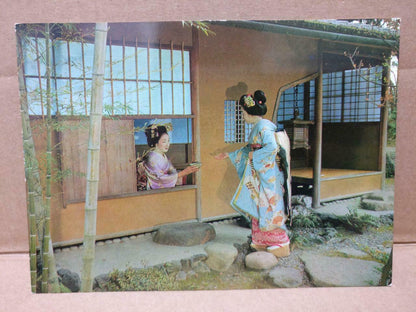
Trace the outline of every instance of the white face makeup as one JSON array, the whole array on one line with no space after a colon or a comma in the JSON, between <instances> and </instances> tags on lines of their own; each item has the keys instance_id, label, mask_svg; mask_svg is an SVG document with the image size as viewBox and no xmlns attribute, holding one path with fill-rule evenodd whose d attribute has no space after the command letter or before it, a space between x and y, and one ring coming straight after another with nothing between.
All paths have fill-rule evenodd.
<instances>
[{"instance_id":1,"label":"white face makeup","mask_svg":"<svg viewBox=\"0 0 416 312\"><path fill-rule=\"evenodd\" d=\"M170 144L170 139L168 134L166 133L164 133L161 137L157 144L155 146L156 150L161 151L159 152L165 153L169 150Z\"/></svg>"}]
</instances>

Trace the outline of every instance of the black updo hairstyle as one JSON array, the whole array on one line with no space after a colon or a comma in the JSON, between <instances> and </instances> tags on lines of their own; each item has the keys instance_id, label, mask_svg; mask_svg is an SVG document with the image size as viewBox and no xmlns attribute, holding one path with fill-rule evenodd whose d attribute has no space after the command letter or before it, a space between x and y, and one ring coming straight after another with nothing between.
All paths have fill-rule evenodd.
<instances>
[{"instance_id":1,"label":"black updo hairstyle","mask_svg":"<svg viewBox=\"0 0 416 312\"><path fill-rule=\"evenodd\" d=\"M254 92L254 96L250 94L248 94L241 96L239 103L248 114L258 116L262 116L266 114L267 113L266 98L264 92L260 90L258 90Z\"/></svg>"},{"instance_id":2,"label":"black updo hairstyle","mask_svg":"<svg viewBox=\"0 0 416 312\"><path fill-rule=\"evenodd\" d=\"M149 147L155 147L155 146L159 141L162 135L168 132L166 127L165 126L157 125L148 125L145 130L145 134L147 138L147 142Z\"/></svg>"}]
</instances>

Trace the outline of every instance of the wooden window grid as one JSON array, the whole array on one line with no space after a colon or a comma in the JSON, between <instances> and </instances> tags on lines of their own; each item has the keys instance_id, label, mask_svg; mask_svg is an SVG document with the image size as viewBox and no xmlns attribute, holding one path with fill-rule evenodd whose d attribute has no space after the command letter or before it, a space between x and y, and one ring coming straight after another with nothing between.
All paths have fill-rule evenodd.
<instances>
[{"instance_id":1,"label":"wooden window grid","mask_svg":"<svg viewBox=\"0 0 416 312\"><path fill-rule=\"evenodd\" d=\"M252 128L252 125L245 122L243 118L243 111L241 107L236 100L226 100L224 103L224 137L225 143L242 143L247 142L250 132Z\"/></svg>"},{"instance_id":2,"label":"wooden window grid","mask_svg":"<svg viewBox=\"0 0 416 312\"><path fill-rule=\"evenodd\" d=\"M183 44L175 45L172 41L168 44L139 43L138 37L132 45L127 45L125 38L123 37L121 43L115 45L109 37L105 83L108 93L106 98L107 106L103 113L112 116L133 116L137 118L153 116L187 116L192 119L191 104L190 55L190 49ZM90 90L92 78L91 72L92 64L88 65L86 58L92 59L85 50L87 45L91 53L91 43L57 40L52 43L51 77L54 88L54 114L74 116L79 115L88 115L89 109ZM44 117L45 94L45 81L44 69L45 65L43 55L44 38L33 37L30 44L23 43L23 47L26 52L25 64L32 70L25 72L25 80L30 87L29 94L29 105L31 115L38 115ZM151 68L152 56L158 54L158 68ZM147 64L140 63L139 54L146 51ZM147 66L147 77L141 77L140 72ZM121 48L121 58L114 54L114 49ZM127 77L126 72L132 69L135 73L134 77ZM72 53L74 48L80 51L78 57L73 57ZM163 77L163 71L171 71L170 78ZM134 62L129 62L131 69L126 61L129 57L134 58ZM121 67L122 73L115 73L115 67ZM60 44L59 56L57 54L55 44ZM66 55L63 55L63 45L66 45ZM162 68L162 64L168 64L169 68ZM132 55L127 56L127 48ZM74 68L79 74L74 75ZM129 106L134 101L134 107ZM63 64L67 66L63 70ZM60 73L56 72L59 67ZM158 72L157 77L154 72ZM134 96L129 95L134 92Z\"/></svg>"},{"instance_id":3,"label":"wooden window grid","mask_svg":"<svg viewBox=\"0 0 416 312\"><path fill-rule=\"evenodd\" d=\"M358 122L379 122L381 117L381 112L380 107L382 95L382 66L375 66L375 67L329 73L323 74L323 122L329 123ZM306 120L314 120L314 108L316 99L315 92L315 81L311 80L286 90L282 94L277 115L278 121L289 120L293 118L293 111L297 103L300 113L299 118ZM297 99L295 99L296 89L298 88ZM303 93L303 97L299 97L299 93Z\"/></svg>"}]
</instances>

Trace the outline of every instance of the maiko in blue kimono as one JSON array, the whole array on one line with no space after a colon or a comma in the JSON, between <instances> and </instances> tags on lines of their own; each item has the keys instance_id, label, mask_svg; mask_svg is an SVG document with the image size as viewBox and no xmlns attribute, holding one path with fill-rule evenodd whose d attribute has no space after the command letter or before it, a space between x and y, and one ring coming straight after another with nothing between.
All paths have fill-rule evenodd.
<instances>
[{"instance_id":1,"label":"maiko in blue kimono","mask_svg":"<svg viewBox=\"0 0 416 312\"><path fill-rule=\"evenodd\" d=\"M266 99L263 92L258 90L253 95L243 95L240 100L240 104L243 108L243 116L246 122L253 124L247 146L227 154L223 153L216 156L217 159L229 158L237 171L240 181L231 203L233 208L251 220L252 224L252 248L259 250L266 250L279 257L288 256L290 251L289 244L290 243L285 224L290 203L289 142L285 131L279 133L275 124L261 117L267 112L265 104Z\"/></svg>"}]
</instances>

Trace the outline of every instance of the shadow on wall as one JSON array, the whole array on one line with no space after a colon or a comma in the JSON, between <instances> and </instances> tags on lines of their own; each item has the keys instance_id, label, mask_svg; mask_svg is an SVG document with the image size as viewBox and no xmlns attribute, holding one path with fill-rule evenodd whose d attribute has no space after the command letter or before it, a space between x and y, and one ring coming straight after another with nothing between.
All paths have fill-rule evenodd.
<instances>
[{"instance_id":1,"label":"shadow on wall","mask_svg":"<svg viewBox=\"0 0 416 312\"><path fill-rule=\"evenodd\" d=\"M229 161L230 160L225 160L228 162L226 172L225 170L224 177L220 183L216 194L220 200L228 204L230 204L231 201L236 190L238 186L239 180L237 174L237 173L234 167ZM232 178L227 178L227 177L231 177Z\"/></svg>"},{"instance_id":2,"label":"shadow on wall","mask_svg":"<svg viewBox=\"0 0 416 312\"><path fill-rule=\"evenodd\" d=\"M247 84L243 82L239 82L238 84L230 87L226 89L226 93L225 93L227 101L228 100L239 100L242 94L247 94L248 90L248 88Z\"/></svg>"}]
</instances>

